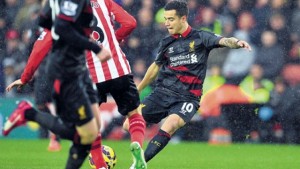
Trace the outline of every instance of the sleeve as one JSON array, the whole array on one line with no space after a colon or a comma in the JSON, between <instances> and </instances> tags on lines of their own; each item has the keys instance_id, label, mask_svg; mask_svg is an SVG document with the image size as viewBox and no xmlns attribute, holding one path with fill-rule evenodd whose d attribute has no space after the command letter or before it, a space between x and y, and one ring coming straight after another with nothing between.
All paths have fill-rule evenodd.
<instances>
[{"instance_id":1,"label":"sleeve","mask_svg":"<svg viewBox=\"0 0 300 169\"><path fill-rule=\"evenodd\" d=\"M206 48L211 49L221 47L221 45L219 45L219 42L221 38L224 38L221 36L210 32L204 31L200 31L199 35L202 40L202 42Z\"/></svg>"},{"instance_id":2,"label":"sleeve","mask_svg":"<svg viewBox=\"0 0 300 169\"><path fill-rule=\"evenodd\" d=\"M33 76L33 75L39 66L40 64L47 55L50 50L52 46L52 38L51 33L50 31L45 29L41 34L37 40L35 42L32 51L30 55L26 66L21 76L21 80L24 84L31 80Z\"/></svg>"},{"instance_id":3,"label":"sleeve","mask_svg":"<svg viewBox=\"0 0 300 169\"><path fill-rule=\"evenodd\" d=\"M89 39L88 38L84 36L79 34L71 24L70 22L63 20L62 20L59 18L58 17L55 21L54 25L55 27L55 34L56 32L59 36L61 38L66 42L80 49L84 49L91 50L95 53L97 54L98 53L102 50L101 49L96 43L89 41Z\"/></svg>"},{"instance_id":4,"label":"sleeve","mask_svg":"<svg viewBox=\"0 0 300 169\"><path fill-rule=\"evenodd\" d=\"M155 59L155 63L158 65L162 65L165 61L166 63L166 60L164 56L165 56L165 50L167 49L164 49L163 41L162 40L159 44L158 51Z\"/></svg>"},{"instance_id":5,"label":"sleeve","mask_svg":"<svg viewBox=\"0 0 300 169\"><path fill-rule=\"evenodd\" d=\"M137 24L135 18L132 16L127 12L120 6L118 4L111 0L106 0L110 2L110 4L109 8L113 14L115 18L115 22L116 20L120 25L120 27L116 30L115 34L117 38L118 41L120 41L124 39L136 28Z\"/></svg>"}]
</instances>

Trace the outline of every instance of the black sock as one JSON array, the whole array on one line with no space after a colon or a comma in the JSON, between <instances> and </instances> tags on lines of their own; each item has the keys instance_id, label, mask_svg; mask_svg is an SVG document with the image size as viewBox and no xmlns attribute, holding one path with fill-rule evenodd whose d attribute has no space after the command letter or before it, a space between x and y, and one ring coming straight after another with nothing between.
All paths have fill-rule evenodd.
<instances>
[{"instance_id":1,"label":"black sock","mask_svg":"<svg viewBox=\"0 0 300 169\"><path fill-rule=\"evenodd\" d=\"M43 127L47 128L48 129L55 134L60 136L61 138L70 140L75 142L76 143L80 143L80 138L76 131L75 127L73 126L68 126L62 122L59 118L50 114L41 112L38 112L34 109L27 109L25 113L25 117L27 120L34 121L38 123Z\"/></svg>"},{"instance_id":2,"label":"black sock","mask_svg":"<svg viewBox=\"0 0 300 169\"><path fill-rule=\"evenodd\" d=\"M66 169L79 169L83 163L85 159L89 153L91 146L92 145L85 145L77 144L73 144L69 151L69 155L68 160L66 165Z\"/></svg>"},{"instance_id":3,"label":"black sock","mask_svg":"<svg viewBox=\"0 0 300 169\"><path fill-rule=\"evenodd\" d=\"M153 157L161 151L168 143L171 137L169 134L164 131L160 129L158 133L151 139L148 145L144 154L145 154L145 158L146 162L150 161Z\"/></svg>"},{"instance_id":4,"label":"black sock","mask_svg":"<svg viewBox=\"0 0 300 169\"><path fill-rule=\"evenodd\" d=\"M37 107L40 113L41 112L47 113L53 115L50 111L48 107L49 106L47 106L43 104L39 105L37 105ZM48 137L49 134L48 129L47 129L41 126L40 130L42 135L43 129L45 130L46 129L47 135L47 139L49 136ZM59 142L60 142L60 136L59 135L55 135L55 140ZM42 138L44 138L43 136Z\"/></svg>"}]
</instances>

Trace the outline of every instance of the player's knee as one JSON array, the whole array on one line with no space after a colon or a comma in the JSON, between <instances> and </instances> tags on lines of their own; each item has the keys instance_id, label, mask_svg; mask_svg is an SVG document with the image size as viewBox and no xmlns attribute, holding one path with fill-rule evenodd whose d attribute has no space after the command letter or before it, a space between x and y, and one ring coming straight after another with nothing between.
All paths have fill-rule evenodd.
<instances>
[{"instance_id":1,"label":"player's knee","mask_svg":"<svg viewBox=\"0 0 300 169\"><path fill-rule=\"evenodd\" d=\"M85 145L92 144L96 138L98 134L98 132L86 132L85 134L81 135L81 144Z\"/></svg>"},{"instance_id":2,"label":"player's knee","mask_svg":"<svg viewBox=\"0 0 300 169\"><path fill-rule=\"evenodd\" d=\"M129 131L129 122L127 117L126 119L123 123L123 126L122 126L125 131Z\"/></svg>"}]
</instances>

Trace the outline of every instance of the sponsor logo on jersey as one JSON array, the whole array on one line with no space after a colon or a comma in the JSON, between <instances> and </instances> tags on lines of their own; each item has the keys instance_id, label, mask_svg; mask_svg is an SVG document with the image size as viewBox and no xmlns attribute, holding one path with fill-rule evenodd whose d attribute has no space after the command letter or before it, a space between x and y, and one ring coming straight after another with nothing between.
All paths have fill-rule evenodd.
<instances>
[{"instance_id":1,"label":"sponsor logo on jersey","mask_svg":"<svg viewBox=\"0 0 300 169\"><path fill-rule=\"evenodd\" d=\"M168 48L168 53L173 53L174 51L173 47L169 47L171 48Z\"/></svg>"},{"instance_id":2,"label":"sponsor logo on jersey","mask_svg":"<svg viewBox=\"0 0 300 169\"><path fill-rule=\"evenodd\" d=\"M76 11L78 7L78 4L75 3L70 1L64 1L61 7L61 12L66 15L69 16L74 16L76 15Z\"/></svg>"}]
</instances>

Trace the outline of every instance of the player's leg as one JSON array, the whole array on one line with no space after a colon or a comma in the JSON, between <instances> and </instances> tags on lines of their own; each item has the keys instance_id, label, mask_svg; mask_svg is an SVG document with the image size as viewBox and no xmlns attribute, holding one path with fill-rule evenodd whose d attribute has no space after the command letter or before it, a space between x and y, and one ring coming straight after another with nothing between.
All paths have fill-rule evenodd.
<instances>
[{"instance_id":1,"label":"player's leg","mask_svg":"<svg viewBox=\"0 0 300 169\"><path fill-rule=\"evenodd\" d=\"M70 148L69 155L66 167L68 169L75 168L79 168L82 164L87 156L91 148L92 143L96 140L99 132L99 129L96 118L94 117L94 113L92 110L91 101L87 91L88 90L86 81L85 77L86 73L82 76L78 77L78 79L72 79L72 81L65 80L61 82L59 81L55 81L55 99L57 108L57 112L64 122L68 122L75 125L76 132L79 139L74 139L72 147Z\"/></svg>"},{"instance_id":2,"label":"player's leg","mask_svg":"<svg viewBox=\"0 0 300 169\"><path fill-rule=\"evenodd\" d=\"M149 161L165 147L169 142L172 136L177 130L185 125L185 123L183 119L177 115L176 114L172 114L168 116L162 125L160 129L156 135L150 140L145 152L145 159L147 162Z\"/></svg>"},{"instance_id":3,"label":"player's leg","mask_svg":"<svg viewBox=\"0 0 300 169\"><path fill-rule=\"evenodd\" d=\"M101 124L101 119L99 106L98 102L98 98L96 88L97 87L93 84L92 84L88 75L86 75L85 78L85 82L87 86L87 91L89 99L92 104L91 109L96 120L99 131L98 135L94 142L92 144L90 152L91 153L94 164L96 167L97 168L105 167L106 168L107 166L103 157L102 152L102 137L100 132Z\"/></svg>"},{"instance_id":4,"label":"player's leg","mask_svg":"<svg viewBox=\"0 0 300 169\"><path fill-rule=\"evenodd\" d=\"M35 80L34 85L34 92L35 102L37 106L37 108L40 112L49 113L56 116L55 108L53 108L52 97L53 82L50 80L49 76L45 76L46 73L45 68L45 64L46 60L44 60L40 66L38 70L38 75ZM48 147L48 151L53 151L51 152L60 151L61 149L60 140L59 136L58 136L53 133L48 131L48 129L41 127L40 131L44 131L47 132L47 136L50 139Z\"/></svg>"},{"instance_id":5,"label":"player's leg","mask_svg":"<svg viewBox=\"0 0 300 169\"><path fill-rule=\"evenodd\" d=\"M130 149L132 153L134 159L135 169L146 169L147 165L144 159L144 154L142 149L145 133L146 124L141 114L138 113L137 109L140 103L139 96L136 86L133 80L133 75L128 75L115 79L112 83L113 88L110 92L116 102L119 111L123 116L127 116L129 124L128 130L130 134L131 142Z\"/></svg>"},{"instance_id":6,"label":"player's leg","mask_svg":"<svg viewBox=\"0 0 300 169\"><path fill-rule=\"evenodd\" d=\"M182 101L176 101L181 98L180 97L175 95L175 99L172 94L168 96L166 92L164 94L160 96L161 100L161 102L165 102L166 105L161 105L166 107L163 108L169 109L168 110L168 116L161 127L157 134L150 140L145 152L145 159L147 162L150 160L164 148L169 142L172 136L178 129L182 127L189 121L190 121L193 116L197 111L199 106L197 101L186 102ZM150 100L145 100L146 105L143 109L142 107L142 113L144 117L147 122L156 117L157 118L155 114L149 112L154 111L156 111L155 110L147 108L147 104L152 103L148 101ZM166 106L169 105L171 106Z\"/></svg>"}]
</instances>

